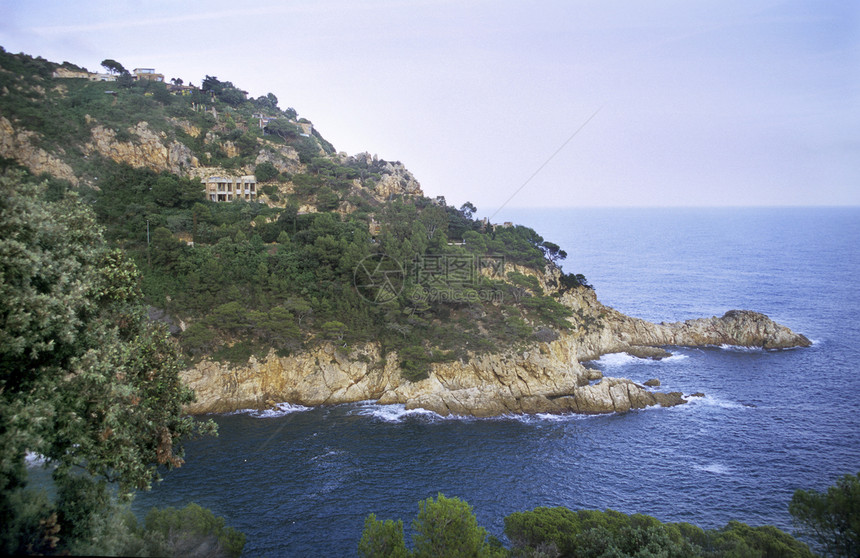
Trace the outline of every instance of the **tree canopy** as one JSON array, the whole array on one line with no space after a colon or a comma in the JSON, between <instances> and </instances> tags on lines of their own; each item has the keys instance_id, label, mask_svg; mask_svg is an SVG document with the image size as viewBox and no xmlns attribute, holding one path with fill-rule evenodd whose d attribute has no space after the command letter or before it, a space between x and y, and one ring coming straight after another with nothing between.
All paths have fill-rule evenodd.
<instances>
[{"instance_id":1,"label":"tree canopy","mask_svg":"<svg viewBox=\"0 0 860 558\"><path fill-rule=\"evenodd\" d=\"M123 75L128 74L128 72L123 65L115 60L111 59L106 59L101 62L101 66L105 68L109 73L117 75Z\"/></svg>"},{"instance_id":2,"label":"tree canopy","mask_svg":"<svg viewBox=\"0 0 860 558\"><path fill-rule=\"evenodd\" d=\"M44 188L26 181L21 174L0 174L0 297L4 300L0 323L0 515L12 528L0 533L0 551L17 552L44 539L46 521L54 513L62 541L67 535L88 536L85 519L104 506L107 484L116 483L122 496L150 486L162 468L178 467L184 462L182 441L196 429L192 419L182 414L182 404L192 401L193 393L181 384L178 374L181 364L176 345L163 328L150 324L145 317L137 268L122 252L107 246L90 210L72 197L53 203L43 201ZM59 496L54 509L27 489L26 454L40 454L53 468Z\"/></svg>"},{"instance_id":3,"label":"tree canopy","mask_svg":"<svg viewBox=\"0 0 860 558\"><path fill-rule=\"evenodd\" d=\"M848 474L840 478L824 492L797 490L793 496L789 506L789 511L802 534L811 538L826 556L847 557L860 556L860 473L854 475Z\"/></svg>"},{"instance_id":4,"label":"tree canopy","mask_svg":"<svg viewBox=\"0 0 860 558\"><path fill-rule=\"evenodd\" d=\"M419 512L412 524L413 550L406 549L402 521L379 521L373 513L367 516L358 549L361 557L480 557L505 556L531 558L811 558L813 554L807 545L773 526L754 527L737 521L731 521L721 529L705 530L688 523L668 523L644 514L626 514L612 510L573 510L563 507L539 507L530 511L516 512L504 518L504 531L511 544L511 549L504 548L499 540L491 536L478 523L470 505L459 498L448 498L440 493L436 499L430 498L419 503ZM857 556L843 553L850 548L846 547L832 556Z\"/></svg>"},{"instance_id":5,"label":"tree canopy","mask_svg":"<svg viewBox=\"0 0 860 558\"><path fill-rule=\"evenodd\" d=\"M419 511L412 524L414 550L410 552L405 546L402 520L379 521L373 513L365 519L365 527L358 547L359 555L365 558L403 558L410 556L417 558L490 558L496 556L507 556L506 552L497 539L488 536L487 532L483 527L479 526L471 506L466 502L458 498L448 498L439 492L436 498L430 498L419 502Z\"/></svg>"}]
</instances>

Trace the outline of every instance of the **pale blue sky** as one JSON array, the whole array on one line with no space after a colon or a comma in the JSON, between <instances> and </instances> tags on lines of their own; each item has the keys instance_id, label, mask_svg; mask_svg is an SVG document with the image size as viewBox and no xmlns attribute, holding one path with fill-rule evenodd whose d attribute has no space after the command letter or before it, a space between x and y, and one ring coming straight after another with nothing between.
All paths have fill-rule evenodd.
<instances>
[{"instance_id":1,"label":"pale blue sky","mask_svg":"<svg viewBox=\"0 0 860 558\"><path fill-rule=\"evenodd\" d=\"M860 205L860 3L853 1L552 1L257 1L0 1L0 43L6 50L70 61L96 71L104 58L115 58L128 68L149 67L199 85L206 74L230 81L257 96L273 91L283 108L293 107L342 152L368 151L388 160L401 160L415 174L428 195L445 195L450 202L474 201L483 216L492 214L539 169L508 205L513 206ZM548 159L593 115L588 124L547 163Z\"/></svg>"}]
</instances>

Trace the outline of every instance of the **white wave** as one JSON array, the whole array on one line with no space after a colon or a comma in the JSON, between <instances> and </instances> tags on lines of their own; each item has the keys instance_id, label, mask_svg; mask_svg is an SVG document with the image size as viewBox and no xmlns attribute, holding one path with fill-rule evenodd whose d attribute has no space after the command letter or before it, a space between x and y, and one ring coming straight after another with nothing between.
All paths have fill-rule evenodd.
<instances>
[{"instance_id":1,"label":"white wave","mask_svg":"<svg viewBox=\"0 0 860 558\"><path fill-rule=\"evenodd\" d=\"M315 456L310 459L311 463L318 460L323 460L330 457L340 455L345 452L341 450L328 450L326 453Z\"/></svg>"},{"instance_id":2,"label":"white wave","mask_svg":"<svg viewBox=\"0 0 860 558\"><path fill-rule=\"evenodd\" d=\"M624 353L609 353L601 356L598 360L594 361L597 364L603 365L605 367L618 367L625 366L644 359L640 359Z\"/></svg>"},{"instance_id":3,"label":"white wave","mask_svg":"<svg viewBox=\"0 0 860 558\"><path fill-rule=\"evenodd\" d=\"M504 415L495 418L505 420L515 420L527 424L532 424L544 422L552 423L591 419L602 415L591 415L572 413L537 413L533 414L512 414Z\"/></svg>"},{"instance_id":4,"label":"white wave","mask_svg":"<svg viewBox=\"0 0 860 558\"><path fill-rule=\"evenodd\" d=\"M580 420L588 418L591 418L592 415L577 414L571 413L560 414L539 413L530 416L543 421L554 422L562 422L572 420Z\"/></svg>"},{"instance_id":5,"label":"white wave","mask_svg":"<svg viewBox=\"0 0 860 558\"><path fill-rule=\"evenodd\" d=\"M737 345L724 344L717 346L718 349L734 352L750 353L755 352L764 352L764 349L760 347L749 347Z\"/></svg>"},{"instance_id":6,"label":"white wave","mask_svg":"<svg viewBox=\"0 0 860 558\"><path fill-rule=\"evenodd\" d=\"M698 397L686 396L685 399L691 406L714 407L725 409L745 409L751 407L742 403L724 400L710 395L706 395L703 397Z\"/></svg>"},{"instance_id":7,"label":"white wave","mask_svg":"<svg viewBox=\"0 0 860 558\"><path fill-rule=\"evenodd\" d=\"M37 453L31 452L27 452L25 456L25 462L27 467L39 467L44 465L48 460L42 455Z\"/></svg>"},{"instance_id":8,"label":"white wave","mask_svg":"<svg viewBox=\"0 0 860 558\"><path fill-rule=\"evenodd\" d=\"M460 415L450 415L444 416L432 411L420 408L407 410L403 404L393 404L385 405L373 403L367 403L358 407L353 413L363 416L371 417L385 422L398 423L410 417L420 417L426 420L437 421L448 420L465 421L490 420L490 421L513 420L524 423L557 422L588 419L599 415L587 415L571 413L555 414L551 413L521 414L506 414L483 418Z\"/></svg>"},{"instance_id":9,"label":"white wave","mask_svg":"<svg viewBox=\"0 0 860 558\"><path fill-rule=\"evenodd\" d=\"M689 355L677 353L667 357L660 359L642 358L630 355L622 352L623 353L612 353L603 355L597 360L592 362L602 365L606 368L614 368L626 366L632 364L657 365L667 363L675 363L688 359Z\"/></svg>"},{"instance_id":10,"label":"white wave","mask_svg":"<svg viewBox=\"0 0 860 558\"><path fill-rule=\"evenodd\" d=\"M649 358L650 362L659 363L673 363L685 360L689 358L689 355L677 353L665 358L658 360L653 360Z\"/></svg>"},{"instance_id":11,"label":"white wave","mask_svg":"<svg viewBox=\"0 0 860 558\"><path fill-rule=\"evenodd\" d=\"M265 410L249 409L242 409L227 414L244 414L256 418L275 418L285 416L292 413L311 410L311 407L307 407L299 404L292 404L284 402L276 404L274 408L264 409Z\"/></svg>"},{"instance_id":12,"label":"white wave","mask_svg":"<svg viewBox=\"0 0 860 558\"><path fill-rule=\"evenodd\" d=\"M404 404L394 404L384 405L375 403L362 405L356 410L356 414L363 416L369 416L387 422L400 422L406 418L412 416L420 416L434 419L457 418L465 418L452 416L444 417L435 412L420 408L407 410Z\"/></svg>"},{"instance_id":13,"label":"white wave","mask_svg":"<svg viewBox=\"0 0 860 558\"><path fill-rule=\"evenodd\" d=\"M443 416L435 412L419 408L407 410L403 404L394 404L360 403L350 414L374 418L388 423L400 423L410 417L420 417L425 420L436 421L508 421L512 420L526 424L553 423L575 421L592 420L617 414L617 413L586 414L569 412L565 413L536 413L532 414L524 413L511 413L482 418L472 416L452 415ZM738 404L720 402L713 402L709 400L706 404L731 408L741 408L746 406ZM659 405L653 405L637 411L666 410L676 409L687 406L674 407L668 409ZM690 398L689 401L697 401L703 398Z\"/></svg>"},{"instance_id":14,"label":"white wave","mask_svg":"<svg viewBox=\"0 0 860 558\"><path fill-rule=\"evenodd\" d=\"M731 474L730 468L723 464L719 463L712 463L705 465L694 465L693 467L698 470L715 474L719 474L723 475L727 474Z\"/></svg>"}]
</instances>

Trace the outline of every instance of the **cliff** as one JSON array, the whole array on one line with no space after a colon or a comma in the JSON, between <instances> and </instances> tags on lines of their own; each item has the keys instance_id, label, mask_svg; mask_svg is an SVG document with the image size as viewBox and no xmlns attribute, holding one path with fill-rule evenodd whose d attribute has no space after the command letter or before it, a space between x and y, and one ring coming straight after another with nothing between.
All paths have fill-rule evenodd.
<instances>
[{"instance_id":1,"label":"cliff","mask_svg":"<svg viewBox=\"0 0 860 558\"><path fill-rule=\"evenodd\" d=\"M810 341L756 312L730 311L723 316L669 324L655 324L626 316L599 303L591 289L581 287L563 294L562 301L575 312L574 328L551 342L536 344L528 350L515 353L472 355L468 361L434 364L428 379L410 383L402 379L395 357L382 358L377 345L370 343L346 352L330 344L294 356L278 357L272 352L263 360L252 359L247 366L233 367L205 360L183 373L184 380L197 393L197 401L187 409L193 413L224 412L245 408L260 408L281 402L314 406L370 400L383 404L403 403L408 408L424 408L443 415L471 415L481 417L512 413L572 412L590 414L628 411L654 405L671 406L686 403L683 394L654 392L627 379L602 377L599 371L588 369L580 363L607 353L624 351L647 356L663 356L662 346L736 345L769 349L808 346Z\"/></svg>"},{"instance_id":2,"label":"cliff","mask_svg":"<svg viewBox=\"0 0 860 558\"><path fill-rule=\"evenodd\" d=\"M323 185L330 188L347 210L355 210L360 201L375 206L394 196L422 196L420 184L399 162L388 162L363 153L351 157L337 152L315 127L292 108L281 109L274 94L253 99L232 84L208 76L201 87L178 87L149 80L139 80L128 83L93 81L90 73L23 54L10 54L0 48L0 75L4 75L0 93L0 163L4 166L18 165L36 175L45 174L69 183L70 187L98 190L117 165L188 178L255 175L262 165L261 182L269 193L256 199L280 207L280 199L305 185L298 205L315 205L314 190ZM356 184L352 191L339 181L347 178Z\"/></svg>"},{"instance_id":3,"label":"cliff","mask_svg":"<svg viewBox=\"0 0 860 558\"><path fill-rule=\"evenodd\" d=\"M475 205L448 206L443 197L425 198L418 181L403 165L363 153L351 156L341 153L292 108L280 109L274 94L254 99L232 84L207 75L201 87L178 88L146 80L106 83L89 81L75 70L55 72L61 65L0 50L0 72L4 77L0 106L0 167L52 175L51 195L70 189L89 202L108 237L139 263L146 300L181 325L177 338L186 354L204 358L184 376L199 395L192 412L227 411L285 401L313 405L372 400L456 414L490 415L525 412L613 412L646 406L684 403L681 395L654 392L624 379L603 378L579 364L609 352L624 351L647 357L666 356L665 345L739 345L776 348L809 343L757 313L733 311L722 317L675 324L649 324L600 305L581 274L564 274L553 262L565 258L563 249L526 226L475 220ZM202 179L252 175L257 180L239 195L230 180L218 181L221 194L204 191ZM247 363L233 367L217 363L217 359Z\"/></svg>"}]
</instances>

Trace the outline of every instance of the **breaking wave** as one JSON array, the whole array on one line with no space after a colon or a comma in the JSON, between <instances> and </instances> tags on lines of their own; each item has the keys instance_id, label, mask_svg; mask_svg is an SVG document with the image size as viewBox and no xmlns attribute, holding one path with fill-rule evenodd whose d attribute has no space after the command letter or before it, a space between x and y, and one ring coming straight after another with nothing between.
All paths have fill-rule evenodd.
<instances>
[{"instance_id":1,"label":"breaking wave","mask_svg":"<svg viewBox=\"0 0 860 558\"><path fill-rule=\"evenodd\" d=\"M680 362L685 360L690 357L685 354L676 353L661 359L656 359L636 357L623 352L621 353L612 353L603 355L592 363L600 365L606 368L614 368L621 367L633 364L655 365Z\"/></svg>"},{"instance_id":2,"label":"breaking wave","mask_svg":"<svg viewBox=\"0 0 860 558\"><path fill-rule=\"evenodd\" d=\"M241 409L228 414L228 415L243 414L256 418L275 418L285 416L289 414L311 410L313 408L297 404L285 403L278 403L272 408L262 410L252 409Z\"/></svg>"}]
</instances>

